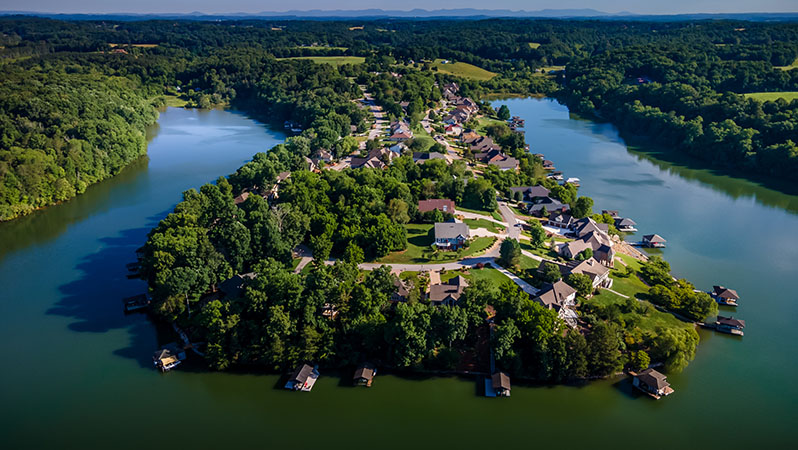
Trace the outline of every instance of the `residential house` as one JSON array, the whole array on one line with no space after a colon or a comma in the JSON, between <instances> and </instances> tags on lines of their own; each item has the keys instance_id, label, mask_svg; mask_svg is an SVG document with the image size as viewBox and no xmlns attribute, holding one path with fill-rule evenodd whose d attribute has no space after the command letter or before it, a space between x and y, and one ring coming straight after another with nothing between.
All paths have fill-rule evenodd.
<instances>
[{"instance_id":1,"label":"residential house","mask_svg":"<svg viewBox=\"0 0 798 450\"><path fill-rule=\"evenodd\" d=\"M635 387L657 399L663 396L667 396L674 392L667 381L667 377L663 374L651 368L648 368L638 373L632 373L633 377L632 382Z\"/></svg>"},{"instance_id":2,"label":"residential house","mask_svg":"<svg viewBox=\"0 0 798 450\"><path fill-rule=\"evenodd\" d=\"M546 308L557 311L559 317L572 327L576 327L578 317L573 309L576 304L576 289L575 289L560 279L553 284L547 283L534 300Z\"/></svg>"},{"instance_id":3,"label":"residential house","mask_svg":"<svg viewBox=\"0 0 798 450\"><path fill-rule=\"evenodd\" d=\"M321 163L328 164L332 162L334 158L331 152L326 149L317 149L311 157L311 161L317 166L321 166Z\"/></svg>"},{"instance_id":4,"label":"residential house","mask_svg":"<svg viewBox=\"0 0 798 450\"><path fill-rule=\"evenodd\" d=\"M285 386L285 389L294 390L299 390L309 392L320 375L317 369L307 364L299 365L289 378Z\"/></svg>"},{"instance_id":5,"label":"residential house","mask_svg":"<svg viewBox=\"0 0 798 450\"><path fill-rule=\"evenodd\" d=\"M256 278L257 274L253 272L238 274L218 284L219 291L227 298L241 298L244 293L244 287L247 282Z\"/></svg>"},{"instance_id":6,"label":"residential house","mask_svg":"<svg viewBox=\"0 0 798 450\"><path fill-rule=\"evenodd\" d=\"M234 203L235 205L239 205L245 202L249 196L251 194L247 191L243 191L241 194L234 198Z\"/></svg>"},{"instance_id":7,"label":"residential house","mask_svg":"<svg viewBox=\"0 0 798 450\"><path fill-rule=\"evenodd\" d=\"M529 214L538 217L543 217L544 211L547 212L546 216L548 216L552 213L557 212L562 213L566 213L570 211L570 205L560 202L559 200L548 197L538 199L535 203L528 205L528 210Z\"/></svg>"},{"instance_id":8,"label":"residential house","mask_svg":"<svg viewBox=\"0 0 798 450\"><path fill-rule=\"evenodd\" d=\"M464 277L460 276L457 276L444 283L431 285L429 287L429 291L428 298L431 305L438 306L444 305L449 306L454 306L458 302L460 297L468 284Z\"/></svg>"},{"instance_id":9,"label":"residential house","mask_svg":"<svg viewBox=\"0 0 798 450\"><path fill-rule=\"evenodd\" d=\"M434 226L435 244L439 249L446 250L455 250L464 247L470 237L470 230L467 224L463 223L446 222L444 223L435 223Z\"/></svg>"},{"instance_id":10,"label":"residential house","mask_svg":"<svg viewBox=\"0 0 798 450\"><path fill-rule=\"evenodd\" d=\"M488 165L494 166L499 168L499 170L504 171L510 170L515 171L519 170L520 166L519 160L512 157L506 156L504 159L488 161Z\"/></svg>"},{"instance_id":11,"label":"residential house","mask_svg":"<svg viewBox=\"0 0 798 450\"><path fill-rule=\"evenodd\" d=\"M271 188L264 196L268 200L274 200L279 198L279 190L280 186L288 180L291 176L291 172L286 171L280 173L277 175L275 183Z\"/></svg>"},{"instance_id":12,"label":"residential house","mask_svg":"<svg viewBox=\"0 0 798 450\"><path fill-rule=\"evenodd\" d=\"M444 213L448 213L455 214L455 204L453 200L447 199L428 199L426 200L420 200L418 204L418 212L423 213L428 212L436 209Z\"/></svg>"},{"instance_id":13,"label":"residential house","mask_svg":"<svg viewBox=\"0 0 798 450\"><path fill-rule=\"evenodd\" d=\"M481 137L478 133L471 129L464 129L460 136L461 143L462 142L470 145L470 143Z\"/></svg>"},{"instance_id":14,"label":"residential house","mask_svg":"<svg viewBox=\"0 0 798 450\"><path fill-rule=\"evenodd\" d=\"M602 233L606 235L609 230L609 225L595 222L593 219L589 218L578 219L574 224L574 233L577 238L582 238L593 232L598 232Z\"/></svg>"},{"instance_id":15,"label":"residential house","mask_svg":"<svg viewBox=\"0 0 798 450\"><path fill-rule=\"evenodd\" d=\"M374 149L369 152L366 157L351 157L351 167L356 169L359 168L378 168L382 169L386 167L399 155L385 148Z\"/></svg>"},{"instance_id":16,"label":"residential house","mask_svg":"<svg viewBox=\"0 0 798 450\"><path fill-rule=\"evenodd\" d=\"M666 240L660 236L656 234L648 235L643 236L642 245L646 247L657 248L664 248Z\"/></svg>"},{"instance_id":17,"label":"residential house","mask_svg":"<svg viewBox=\"0 0 798 450\"><path fill-rule=\"evenodd\" d=\"M483 163L487 164L494 161L498 161L506 158L506 155L498 148L491 148L483 152L479 152L474 154L474 159Z\"/></svg>"},{"instance_id":18,"label":"residential house","mask_svg":"<svg viewBox=\"0 0 798 450\"><path fill-rule=\"evenodd\" d=\"M569 213L560 211L555 211L551 213L546 223L551 226L561 228L568 229L572 227L575 221L573 217Z\"/></svg>"},{"instance_id":19,"label":"residential house","mask_svg":"<svg viewBox=\"0 0 798 450\"><path fill-rule=\"evenodd\" d=\"M444 130L446 135L458 137L456 136L460 136L463 130L461 126L454 124L450 124L446 126Z\"/></svg>"},{"instance_id":20,"label":"residential house","mask_svg":"<svg viewBox=\"0 0 798 450\"><path fill-rule=\"evenodd\" d=\"M443 160L448 164L452 163L447 156L441 153L435 152L413 152L413 158L414 162L418 164L422 164L426 162L434 159L438 159Z\"/></svg>"},{"instance_id":21,"label":"residential house","mask_svg":"<svg viewBox=\"0 0 798 450\"><path fill-rule=\"evenodd\" d=\"M408 151L408 146L405 144L400 142L389 147L389 150L399 155L402 155L407 149Z\"/></svg>"},{"instance_id":22,"label":"residential house","mask_svg":"<svg viewBox=\"0 0 798 450\"><path fill-rule=\"evenodd\" d=\"M546 188L537 184L536 186L531 186L511 187L510 189L513 193L514 198L516 193L520 192L522 196L522 201L527 202L536 203L545 199L550 195L550 191Z\"/></svg>"},{"instance_id":23,"label":"residential house","mask_svg":"<svg viewBox=\"0 0 798 450\"><path fill-rule=\"evenodd\" d=\"M559 255L569 259L576 259L577 256L588 248L592 250L592 246L588 243L582 240L575 240L570 242L564 243L559 246L558 253Z\"/></svg>"},{"instance_id":24,"label":"residential house","mask_svg":"<svg viewBox=\"0 0 798 450\"><path fill-rule=\"evenodd\" d=\"M409 299L410 292L405 282L398 277L394 277L393 283L396 289L391 295L390 300L393 303L405 302Z\"/></svg>"},{"instance_id":25,"label":"residential house","mask_svg":"<svg viewBox=\"0 0 798 450\"><path fill-rule=\"evenodd\" d=\"M583 261L571 261L566 264L566 270L568 274L586 274L590 279L594 288L602 287L609 288L612 286L613 279L609 277L611 269L602 264L594 258L589 258Z\"/></svg>"}]
</instances>

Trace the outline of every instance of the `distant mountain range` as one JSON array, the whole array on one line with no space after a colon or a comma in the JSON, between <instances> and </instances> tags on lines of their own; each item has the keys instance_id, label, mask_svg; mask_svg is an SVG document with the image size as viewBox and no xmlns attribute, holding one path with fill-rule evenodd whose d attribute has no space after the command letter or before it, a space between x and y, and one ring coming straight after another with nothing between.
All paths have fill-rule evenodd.
<instances>
[{"instance_id":1,"label":"distant mountain range","mask_svg":"<svg viewBox=\"0 0 798 450\"><path fill-rule=\"evenodd\" d=\"M204 20L276 19L285 20L298 19L325 20L362 18L367 19L390 18L419 19L477 19L507 17L512 18L588 19L613 20L642 20L665 21L721 19L759 21L798 21L798 11L789 13L770 13L762 12L740 13L699 13L668 15L643 15L627 12L609 13L593 9L546 9L533 11L498 9L484 9L462 8L433 10L415 9L406 11L400 10L367 9L361 10L308 10L304 11L294 10L281 12L273 11L265 11L257 13L238 13L212 14L198 12L153 14L135 13L81 14L49 13L25 11L0 11L0 15L25 15L67 20L117 20L121 21L163 19Z\"/></svg>"}]
</instances>

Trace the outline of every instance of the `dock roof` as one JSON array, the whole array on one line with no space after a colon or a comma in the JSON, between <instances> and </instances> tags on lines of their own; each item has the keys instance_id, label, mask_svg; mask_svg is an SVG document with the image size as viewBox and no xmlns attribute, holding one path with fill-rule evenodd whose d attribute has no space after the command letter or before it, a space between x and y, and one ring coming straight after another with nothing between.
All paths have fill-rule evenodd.
<instances>
[{"instance_id":1,"label":"dock roof","mask_svg":"<svg viewBox=\"0 0 798 450\"><path fill-rule=\"evenodd\" d=\"M510 390L511 388L510 377L504 372L497 372L492 375L492 386L495 391L500 389L505 390Z\"/></svg>"},{"instance_id":2,"label":"dock roof","mask_svg":"<svg viewBox=\"0 0 798 450\"><path fill-rule=\"evenodd\" d=\"M639 381L651 387L654 387L658 390L663 389L670 386L666 379L667 377L663 374L651 368L648 368L636 374Z\"/></svg>"},{"instance_id":3,"label":"dock roof","mask_svg":"<svg viewBox=\"0 0 798 450\"><path fill-rule=\"evenodd\" d=\"M736 328L745 328L745 320L736 319L732 317L728 317L718 316L717 319L717 324L724 325Z\"/></svg>"},{"instance_id":4,"label":"dock roof","mask_svg":"<svg viewBox=\"0 0 798 450\"><path fill-rule=\"evenodd\" d=\"M715 295L722 298L726 299L730 299L739 300L739 295L735 290L729 289L722 286L716 286L718 285L712 287Z\"/></svg>"}]
</instances>

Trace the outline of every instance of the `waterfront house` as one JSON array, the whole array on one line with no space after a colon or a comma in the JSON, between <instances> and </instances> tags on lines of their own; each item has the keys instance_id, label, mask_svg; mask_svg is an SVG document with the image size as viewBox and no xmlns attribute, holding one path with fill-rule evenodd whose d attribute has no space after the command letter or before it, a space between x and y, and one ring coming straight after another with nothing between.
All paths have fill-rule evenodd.
<instances>
[{"instance_id":1,"label":"waterfront house","mask_svg":"<svg viewBox=\"0 0 798 450\"><path fill-rule=\"evenodd\" d=\"M559 280L554 283L546 283L534 300L546 308L557 311L559 317L572 327L576 327L578 317L573 309L576 304L576 298L577 290L561 280Z\"/></svg>"},{"instance_id":2,"label":"waterfront house","mask_svg":"<svg viewBox=\"0 0 798 450\"><path fill-rule=\"evenodd\" d=\"M606 236L608 232L609 228L609 224L599 223L595 222L592 218L583 218L578 220L574 224L574 234L579 238L583 238L589 234L595 232L599 232Z\"/></svg>"},{"instance_id":3,"label":"waterfront house","mask_svg":"<svg viewBox=\"0 0 798 450\"><path fill-rule=\"evenodd\" d=\"M398 277L394 275L393 283L396 289L391 295L389 301L393 303L406 302L408 299L410 293L405 282Z\"/></svg>"},{"instance_id":4,"label":"waterfront house","mask_svg":"<svg viewBox=\"0 0 798 450\"><path fill-rule=\"evenodd\" d=\"M517 171L520 166L519 160L509 156L504 157L506 158L495 160L488 161L488 165L494 166L503 171L509 171L507 170Z\"/></svg>"},{"instance_id":5,"label":"waterfront house","mask_svg":"<svg viewBox=\"0 0 798 450\"><path fill-rule=\"evenodd\" d=\"M715 285L717 286L713 286L713 291L710 293L711 297L721 304L733 306L737 306L739 297L736 291L725 287Z\"/></svg>"},{"instance_id":6,"label":"waterfront house","mask_svg":"<svg viewBox=\"0 0 798 450\"><path fill-rule=\"evenodd\" d=\"M235 205L239 205L245 202L249 196L251 194L247 191L243 191L241 194L234 198L234 203Z\"/></svg>"},{"instance_id":7,"label":"waterfront house","mask_svg":"<svg viewBox=\"0 0 798 450\"><path fill-rule=\"evenodd\" d=\"M553 211L550 215L547 221L548 225L555 227L567 229L571 228L575 222L572 216L568 213L560 211Z\"/></svg>"},{"instance_id":8,"label":"waterfront house","mask_svg":"<svg viewBox=\"0 0 798 450\"><path fill-rule=\"evenodd\" d=\"M613 281L613 279L609 277L610 269L598 261L594 258L589 258L583 261L572 261L566 264L567 269L566 273L584 274L591 278L593 287L596 288L600 287L611 288Z\"/></svg>"},{"instance_id":9,"label":"waterfront house","mask_svg":"<svg viewBox=\"0 0 798 450\"><path fill-rule=\"evenodd\" d=\"M656 234L647 235L643 236L642 245L646 247L655 248L664 248L666 240L660 236Z\"/></svg>"},{"instance_id":10,"label":"waterfront house","mask_svg":"<svg viewBox=\"0 0 798 450\"><path fill-rule=\"evenodd\" d=\"M355 385L370 387L372 383L373 379L377 372L376 367L372 364L367 362L358 366L354 374L353 379Z\"/></svg>"},{"instance_id":11,"label":"waterfront house","mask_svg":"<svg viewBox=\"0 0 798 450\"><path fill-rule=\"evenodd\" d=\"M547 218L551 213L556 212L565 213L570 211L570 205L563 203L558 200L549 197L540 198L528 207L528 214L538 217L543 217L545 210Z\"/></svg>"},{"instance_id":12,"label":"waterfront house","mask_svg":"<svg viewBox=\"0 0 798 450\"><path fill-rule=\"evenodd\" d=\"M535 186L531 186L511 187L510 190L513 194L514 199L518 192L520 192L522 197L520 201L536 203L545 199L549 199L550 191L543 186L537 185Z\"/></svg>"},{"instance_id":13,"label":"waterfront house","mask_svg":"<svg viewBox=\"0 0 798 450\"><path fill-rule=\"evenodd\" d=\"M549 160L544 160L542 163L543 169L548 171L552 171L556 170L556 167L555 167L553 162Z\"/></svg>"},{"instance_id":14,"label":"waterfront house","mask_svg":"<svg viewBox=\"0 0 798 450\"><path fill-rule=\"evenodd\" d=\"M656 399L669 395L674 392L667 381L667 377L663 374L651 368L648 368L638 373L630 372L633 377L632 382L635 387L653 397Z\"/></svg>"},{"instance_id":15,"label":"waterfront house","mask_svg":"<svg viewBox=\"0 0 798 450\"><path fill-rule=\"evenodd\" d=\"M184 349L180 348L177 344L173 342L165 345L153 354L153 362L154 366L163 372L168 371L180 364L184 360L186 359L186 354Z\"/></svg>"},{"instance_id":16,"label":"waterfront house","mask_svg":"<svg viewBox=\"0 0 798 450\"><path fill-rule=\"evenodd\" d=\"M379 149L373 149L364 157L353 157L351 160L351 167L355 169L360 168L376 168L383 169L392 162L392 160L398 157L396 153L384 148Z\"/></svg>"},{"instance_id":17,"label":"waterfront house","mask_svg":"<svg viewBox=\"0 0 798 450\"><path fill-rule=\"evenodd\" d=\"M439 249L448 250L456 250L463 247L470 237L470 230L467 224L463 223L458 223L446 222L444 223L435 223L434 228L435 244Z\"/></svg>"},{"instance_id":18,"label":"waterfront house","mask_svg":"<svg viewBox=\"0 0 798 450\"><path fill-rule=\"evenodd\" d=\"M623 218L617 217L619 218L615 218L614 224L616 228L620 231L625 232L637 232L636 223L631 219L627 218Z\"/></svg>"},{"instance_id":19,"label":"waterfront house","mask_svg":"<svg viewBox=\"0 0 798 450\"><path fill-rule=\"evenodd\" d=\"M310 392L320 374L316 368L307 364L303 364L296 368L296 369L289 378L285 386L285 389Z\"/></svg>"},{"instance_id":20,"label":"waterfront house","mask_svg":"<svg viewBox=\"0 0 798 450\"><path fill-rule=\"evenodd\" d=\"M448 213L455 214L455 204L453 200L447 199L428 199L426 200L420 200L418 204L418 211L421 213L432 211L437 209L443 213Z\"/></svg>"},{"instance_id":21,"label":"waterfront house","mask_svg":"<svg viewBox=\"0 0 798 450\"><path fill-rule=\"evenodd\" d=\"M504 372L497 372L492 375L491 380L491 386L496 396L503 397L509 397L511 389L510 379L509 375Z\"/></svg>"},{"instance_id":22,"label":"waterfront house","mask_svg":"<svg viewBox=\"0 0 798 450\"><path fill-rule=\"evenodd\" d=\"M745 321L729 317L718 316L715 325L716 330L725 333L737 335L742 336L744 335L743 329L745 326Z\"/></svg>"},{"instance_id":23,"label":"waterfront house","mask_svg":"<svg viewBox=\"0 0 798 450\"><path fill-rule=\"evenodd\" d=\"M220 283L218 288L225 298L242 298L244 291L244 287L247 282L257 277L257 273L251 272L250 273L238 274Z\"/></svg>"},{"instance_id":24,"label":"waterfront house","mask_svg":"<svg viewBox=\"0 0 798 450\"><path fill-rule=\"evenodd\" d=\"M577 256L588 248L592 249L591 245L586 242L582 240L575 240L570 242L564 243L559 246L558 253L561 256L568 259L576 259Z\"/></svg>"},{"instance_id":25,"label":"waterfront house","mask_svg":"<svg viewBox=\"0 0 798 450\"><path fill-rule=\"evenodd\" d=\"M328 164L334 160L332 153L325 149L317 149L311 157L311 161L317 166L318 166L322 163Z\"/></svg>"},{"instance_id":26,"label":"waterfront house","mask_svg":"<svg viewBox=\"0 0 798 450\"><path fill-rule=\"evenodd\" d=\"M428 299L431 305L438 306L444 305L449 306L453 306L458 302L460 297L468 284L465 278L461 276L457 276L444 283L430 285L429 290Z\"/></svg>"}]
</instances>

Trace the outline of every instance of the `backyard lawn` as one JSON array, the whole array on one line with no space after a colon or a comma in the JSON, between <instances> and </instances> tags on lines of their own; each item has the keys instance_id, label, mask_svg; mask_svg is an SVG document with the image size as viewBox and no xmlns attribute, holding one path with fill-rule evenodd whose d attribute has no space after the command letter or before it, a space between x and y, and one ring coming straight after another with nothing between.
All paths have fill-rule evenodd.
<instances>
[{"instance_id":1,"label":"backyard lawn","mask_svg":"<svg viewBox=\"0 0 798 450\"><path fill-rule=\"evenodd\" d=\"M502 216L496 211L490 211L471 209L458 205L457 205L455 210L488 216L490 216L495 219L503 222Z\"/></svg>"},{"instance_id":2,"label":"backyard lawn","mask_svg":"<svg viewBox=\"0 0 798 450\"><path fill-rule=\"evenodd\" d=\"M408 244L406 251L394 252L378 260L377 262L391 264L416 264L453 262L465 258L477 255L491 246L496 238L492 237L479 237L471 241L469 247L458 252L437 251L437 254L432 252L433 237L431 233L433 224L406 224Z\"/></svg>"},{"instance_id":3,"label":"backyard lawn","mask_svg":"<svg viewBox=\"0 0 798 450\"><path fill-rule=\"evenodd\" d=\"M639 315L643 318L636 324L642 331L654 331L657 327L678 328L690 328L694 326L690 323L681 321L672 315L658 310L654 306L648 302L639 302L646 306L646 312ZM622 307L626 304L628 299L623 298L606 290L602 290L600 294L594 296L590 299L583 301L587 304L595 302L607 306L616 304ZM634 312L621 313L624 320L630 320L634 321ZM632 301L638 302L636 299Z\"/></svg>"},{"instance_id":4,"label":"backyard lawn","mask_svg":"<svg viewBox=\"0 0 798 450\"><path fill-rule=\"evenodd\" d=\"M463 222L467 224L471 229L482 228L486 229L491 232L496 233L503 233L507 228L503 226L491 221L483 219L465 219Z\"/></svg>"}]
</instances>

